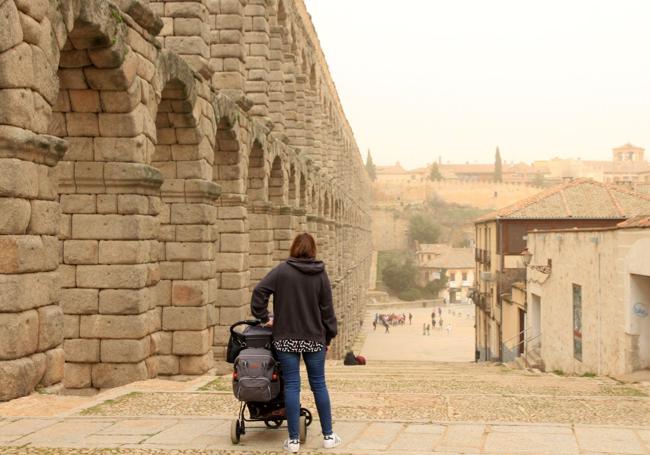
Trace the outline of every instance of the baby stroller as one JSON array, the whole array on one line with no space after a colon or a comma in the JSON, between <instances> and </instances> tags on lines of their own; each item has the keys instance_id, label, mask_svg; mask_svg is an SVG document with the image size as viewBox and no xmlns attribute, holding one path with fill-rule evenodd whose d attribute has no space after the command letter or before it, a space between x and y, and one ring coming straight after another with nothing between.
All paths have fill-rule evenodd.
<instances>
[{"instance_id":1,"label":"baby stroller","mask_svg":"<svg viewBox=\"0 0 650 455\"><path fill-rule=\"evenodd\" d=\"M277 356L272 345L272 328L261 327L261 322L257 320L238 321L230 327L230 337L227 353L227 361L233 364L233 393L241 402L238 418L231 423L231 440L232 444L238 444L242 435L246 434L246 422L264 422L267 428L279 428L286 419L281 366L277 360ZM312 422L312 414L307 408L300 408L300 441L305 443L307 435L307 428ZM234 330L240 326L246 326L242 332ZM244 414L248 409L248 417Z\"/></svg>"}]
</instances>

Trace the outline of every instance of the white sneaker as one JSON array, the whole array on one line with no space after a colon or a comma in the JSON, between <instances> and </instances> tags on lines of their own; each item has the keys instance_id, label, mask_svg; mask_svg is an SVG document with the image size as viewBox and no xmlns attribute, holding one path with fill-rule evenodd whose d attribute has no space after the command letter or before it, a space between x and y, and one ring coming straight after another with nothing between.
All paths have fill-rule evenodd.
<instances>
[{"instance_id":1,"label":"white sneaker","mask_svg":"<svg viewBox=\"0 0 650 455\"><path fill-rule=\"evenodd\" d=\"M332 433L332 434L324 437L323 444L323 448L327 449L331 449L336 447L342 444L342 440L340 436L339 437L336 433Z\"/></svg>"},{"instance_id":2,"label":"white sneaker","mask_svg":"<svg viewBox=\"0 0 650 455\"><path fill-rule=\"evenodd\" d=\"M283 447L285 451L292 453L298 453L300 448L300 441L297 439L294 440L288 439L284 441Z\"/></svg>"}]
</instances>

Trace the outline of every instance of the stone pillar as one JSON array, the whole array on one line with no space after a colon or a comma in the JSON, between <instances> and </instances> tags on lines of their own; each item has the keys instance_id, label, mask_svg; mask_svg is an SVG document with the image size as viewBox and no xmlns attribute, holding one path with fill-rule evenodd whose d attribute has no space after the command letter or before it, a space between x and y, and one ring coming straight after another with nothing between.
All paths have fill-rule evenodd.
<instances>
[{"instance_id":1,"label":"stone pillar","mask_svg":"<svg viewBox=\"0 0 650 455\"><path fill-rule=\"evenodd\" d=\"M285 31L284 27L276 24L271 27L270 49L269 54L270 59L269 64L269 74L268 78L269 88L269 117L273 121L274 127L273 132L281 134L285 132L285 108L284 110L285 96L284 89L285 79L283 59L284 55L283 44L283 35ZM277 16L273 18L277 21Z\"/></svg>"},{"instance_id":2,"label":"stone pillar","mask_svg":"<svg viewBox=\"0 0 650 455\"><path fill-rule=\"evenodd\" d=\"M283 57L283 72L284 78L283 89L284 87L283 117L285 125L285 130L290 144L295 144L297 139L297 115L296 92L296 77L295 73L296 59L295 55L285 50ZM285 44L285 48L291 46Z\"/></svg>"},{"instance_id":3,"label":"stone pillar","mask_svg":"<svg viewBox=\"0 0 650 455\"><path fill-rule=\"evenodd\" d=\"M157 286L161 272L157 261L160 253L158 246L160 202L157 196L161 178L160 173L150 166L134 163L101 163L68 161L60 163L59 182L61 206L63 213L60 236L63 243L62 285L61 300L65 316L65 339L64 347L66 355L65 384L66 388L108 388L155 376L157 372L157 362L153 356L158 344L150 335L161 330L161 310L158 303L166 304L169 298L164 289ZM68 178L67 168L73 168L75 173Z\"/></svg>"},{"instance_id":4,"label":"stone pillar","mask_svg":"<svg viewBox=\"0 0 650 455\"><path fill-rule=\"evenodd\" d=\"M158 357L159 373L164 375L183 374L202 374L213 366L212 343L217 316L215 306L217 299L218 280L215 276L215 262L219 241L216 225L217 211L215 200L219 194L219 187L213 182L199 182L192 191L191 181L187 181L178 193L163 189L162 197L166 209L161 216L162 228L166 239L161 257L161 278L171 293L171 300L162 309L162 337L166 339L162 345L168 347L171 340L171 352L162 349ZM241 239L227 239L229 245L241 244ZM168 185L171 189L177 185Z\"/></svg>"},{"instance_id":5,"label":"stone pillar","mask_svg":"<svg viewBox=\"0 0 650 455\"><path fill-rule=\"evenodd\" d=\"M216 256L216 265L217 277L220 287L218 293L219 297L217 302L218 324L215 328L214 344L215 348L215 355L217 359L225 359L225 351L229 336L229 326L236 322L247 318L249 313L250 295L249 285L251 273L249 269L249 254L252 250L250 242L249 219L242 195L231 194L220 199L218 210L218 228L220 237L219 252Z\"/></svg>"},{"instance_id":6,"label":"stone pillar","mask_svg":"<svg viewBox=\"0 0 650 455\"><path fill-rule=\"evenodd\" d=\"M280 207L273 207L272 212L273 234L274 245L273 254L273 264L276 265L285 260L289 257L289 251L294 234L293 227L294 223L292 213L292 208L288 206L282 206Z\"/></svg>"},{"instance_id":7,"label":"stone pillar","mask_svg":"<svg viewBox=\"0 0 650 455\"><path fill-rule=\"evenodd\" d=\"M0 129L0 232L0 385L0 402L31 393L37 385L48 386L62 381L64 368L63 337L64 317L59 302L59 279L56 271L59 263L60 245L58 238L60 208L57 200L56 181L52 168L61 158L67 147L65 142L57 138L32 133L24 129L3 125ZM3 119L19 117L20 113L13 113L9 106L4 106ZM14 4L10 1L4 10L18 18ZM10 54L19 54L20 50L16 47L0 55L12 61ZM0 96L5 92L0 85Z\"/></svg>"},{"instance_id":8,"label":"stone pillar","mask_svg":"<svg viewBox=\"0 0 650 455\"><path fill-rule=\"evenodd\" d=\"M308 232L306 210L303 208L292 208L292 226L294 234L294 238L298 234Z\"/></svg>"},{"instance_id":9,"label":"stone pillar","mask_svg":"<svg viewBox=\"0 0 650 455\"><path fill-rule=\"evenodd\" d=\"M306 83L306 77L302 74L295 74L295 121L293 134L290 135L290 144L301 149L305 148L306 144L305 133L306 135L306 126L305 122L306 112L305 87Z\"/></svg>"},{"instance_id":10,"label":"stone pillar","mask_svg":"<svg viewBox=\"0 0 650 455\"><path fill-rule=\"evenodd\" d=\"M268 202L256 202L249 206L248 212L250 239L250 256L249 260L250 270L250 288L253 289L258 282L270 271L273 265L274 241L274 235L272 213L272 205Z\"/></svg>"},{"instance_id":11,"label":"stone pillar","mask_svg":"<svg viewBox=\"0 0 650 455\"><path fill-rule=\"evenodd\" d=\"M249 112L252 116L263 117L269 117L269 84L270 30L268 11L268 0L248 0L244 10L244 31L246 80L245 87L246 96L252 100L253 106Z\"/></svg>"},{"instance_id":12,"label":"stone pillar","mask_svg":"<svg viewBox=\"0 0 650 455\"><path fill-rule=\"evenodd\" d=\"M320 217L314 214L306 214L307 228L307 232L311 234L316 240L319 252L323 252L322 251L320 243L320 238L318 230L318 221ZM322 257L320 253L318 255Z\"/></svg>"},{"instance_id":13,"label":"stone pillar","mask_svg":"<svg viewBox=\"0 0 650 455\"><path fill-rule=\"evenodd\" d=\"M244 24L244 8L245 0L212 0L207 3L210 13L214 20L214 26L211 30L210 49L210 63L215 72L212 77L212 87L227 94L235 99L241 98L245 93L246 71L245 67Z\"/></svg>"},{"instance_id":14,"label":"stone pillar","mask_svg":"<svg viewBox=\"0 0 650 455\"><path fill-rule=\"evenodd\" d=\"M152 0L149 4L150 8L160 16L164 25L159 35L164 48L181 56L189 64L192 69L200 74L207 80L211 80L214 73L214 68L210 61L211 54L210 47L212 40L210 26L210 18L214 19L206 5L206 0L186 0L168 1ZM213 2L219 6L220 2Z\"/></svg>"}]
</instances>

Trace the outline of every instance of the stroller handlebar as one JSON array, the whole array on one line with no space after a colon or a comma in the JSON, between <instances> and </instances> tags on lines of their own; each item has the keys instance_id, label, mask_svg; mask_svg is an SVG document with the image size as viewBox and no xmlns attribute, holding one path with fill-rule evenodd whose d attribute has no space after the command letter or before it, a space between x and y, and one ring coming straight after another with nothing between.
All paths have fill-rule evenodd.
<instances>
[{"instance_id":1,"label":"stroller handlebar","mask_svg":"<svg viewBox=\"0 0 650 455\"><path fill-rule=\"evenodd\" d=\"M256 319L251 319L253 320L245 320L239 321L230 326L230 330L231 334L234 333L234 329L239 326L242 325L255 326L259 326L261 323L261 321Z\"/></svg>"}]
</instances>

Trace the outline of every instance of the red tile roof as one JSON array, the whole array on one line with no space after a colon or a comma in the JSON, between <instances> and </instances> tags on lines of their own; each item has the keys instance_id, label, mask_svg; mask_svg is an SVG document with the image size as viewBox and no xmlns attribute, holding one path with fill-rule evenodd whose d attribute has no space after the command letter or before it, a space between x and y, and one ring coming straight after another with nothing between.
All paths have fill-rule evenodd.
<instances>
[{"instance_id":1,"label":"red tile roof","mask_svg":"<svg viewBox=\"0 0 650 455\"><path fill-rule=\"evenodd\" d=\"M645 215L650 214L650 194L637 193L618 186L609 185L588 179L580 178L552 187L514 204L491 213L479 218L477 222L489 221L497 219L562 219L566 218L579 219L623 219L638 215Z\"/></svg>"}]
</instances>

